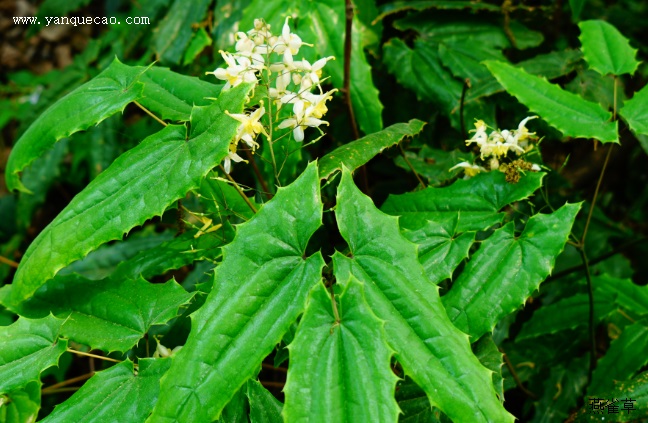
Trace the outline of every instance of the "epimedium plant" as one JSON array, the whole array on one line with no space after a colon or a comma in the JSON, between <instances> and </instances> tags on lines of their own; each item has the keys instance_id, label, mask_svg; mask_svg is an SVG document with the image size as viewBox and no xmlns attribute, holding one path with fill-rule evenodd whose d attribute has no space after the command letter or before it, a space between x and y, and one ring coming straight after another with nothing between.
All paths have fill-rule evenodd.
<instances>
[{"instance_id":1,"label":"epimedium plant","mask_svg":"<svg viewBox=\"0 0 648 423\"><path fill-rule=\"evenodd\" d=\"M319 31L334 35L332 16L345 17L342 2L296 2L289 7L303 14L300 36L291 30L284 2L252 2L239 24L250 31L235 33L235 52L219 52L225 64L208 74L226 83L221 87L156 66L129 66L116 60L104 71L52 105L28 128L13 148L5 175L9 190L30 191L20 179L41 156L73 134L104 121L134 102L164 126L121 155L82 190L27 248L11 284L0 289L0 304L20 316L16 322L0 329L0 410L8 421L34 420L40 406L42 373L73 352L113 360L47 416L44 421L398 421L514 421L504 405L507 383L523 384L538 375L516 372L510 361L521 362L525 348L538 348L543 338L587 323L592 349L561 368L549 381L575 385L559 405L544 404L552 394L537 398L535 419L549 419L583 405L574 418L587 418L582 391L605 398L631 397L646 411L645 376L633 379L645 363L644 348L628 349L646 342L647 293L636 285L607 276L590 277L586 237L596 200L592 201L583 230L575 223L581 202L553 207L545 193L548 183L534 135L542 135L540 120L569 136L592 138L605 143L619 143L616 102L612 112L505 61L502 50L510 40L497 28L485 23L480 30L495 42L469 57L465 39L455 34L447 38L429 31L443 23L414 12L394 25L402 29L422 32L411 48L396 37L383 46L387 67L404 86L432 99L449 117L449 124L461 129L463 117L477 118L474 134L465 144L479 148L479 154L454 155L440 176L427 176L414 157L403 152L401 165L421 178L449 180L463 169L465 177L442 185L390 196L379 206L355 184L353 175L383 150L420 135L426 123L416 119L382 128L381 108L358 33L328 40L313 36ZM637 53L614 27L600 20L580 23L583 56L591 68L603 74L635 73ZM180 229L176 237L144 237L136 253L103 272L88 272L98 251L116 248L124 235L177 208L191 229ZM365 136L337 147L315 160L305 147L320 140L324 115L340 89ZM567 242L579 253L588 272L583 289L565 290L563 299L545 283ZM635 322L626 326L595 367L594 325L614 313L600 295L609 293ZM484 96L505 90L536 114L520 120L516 130L498 130ZM283 405L256 379L267 357L288 368ZM646 87L617 112L633 132L645 134ZM547 304L533 313L516 337L508 338L508 324L539 289ZM196 263L200 283L152 282L158 275ZM251 167L258 195L252 196L232 175L243 166ZM537 45L537 34L512 25L517 47ZM430 71L448 83L439 86L410 78L414 69ZM469 73L476 90L461 94L458 70ZM384 8L383 16L412 7L397 3ZM350 19L367 36L365 15ZM572 318L555 318L564 309L575 310ZM538 208L530 197L541 191ZM631 380L627 385L614 385L613 380ZM278 35L268 21L283 28ZM352 69L337 64L344 59Z\"/></svg>"}]
</instances>

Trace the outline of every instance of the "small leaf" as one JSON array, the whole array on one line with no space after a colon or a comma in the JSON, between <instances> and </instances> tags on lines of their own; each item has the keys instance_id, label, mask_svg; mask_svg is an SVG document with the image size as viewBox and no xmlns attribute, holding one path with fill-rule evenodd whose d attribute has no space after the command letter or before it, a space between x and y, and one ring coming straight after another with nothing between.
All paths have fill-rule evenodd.
<instances>
[{"instance_id":1,"label":"small leaf","mask_svg":"<svg viewBox=\"0 0 648 423\"><path fill-rule=\"evenodd\" d=\"M613 25L601 20L589 20L578 23L581 32L580 39L584 56L590 67L603 75L609 74L620 75L627 73L633 75L640 63L635 59L637 53L637 49L633 49L629 44L629 40L622 35Z\"/></svg>"},{"instance_id":2,"label":"small leaf","mask_svg":"<svg viewBox=\"0 0 648 423\"><path fill-rule=\"evenodd\" d=\"M619 337L611 342L610 346L606 353L599 361L592 375L592 379L588 389L588 394L601 393L610 390L614 387L614 381L620 381L632 378L640 369L648 363L648 357L645 353L648 349L648 321L644 319L626 327Z\"/></svg>"},{"instance_id":3,"label":"small leaf","mask_svg":"<svg viewBox=\"0 0 648 423\"><path fill-rule=\"evenodd\" d=\"M136 280L125 279L92 281L76 275L58 276L35 293L33 297L21 304L17 312L28 317L39 317L50 313L62 317L68 317L61 329L61 334L75 341L106 352L117 351L124 352L133 347L153 325L163 324L177 316L179 307L189 301L193 295L188 293L173 280L163 284L152 284L140 278Z\"/></svg>"},{"instance_id":4,"label":"small leaf","mask_svg":"<svg viewBox=\"0 0 648 423\"><path fill-rule=\"evenodd\" d=\"M632 99L626 101L620 110L619 113L627 123L635 134L648 135L648 84L639 91L635 93Z\"/></svg>"},{"instance_id":5,"label":"small leaf","mask_svg":"<svg viewBox=\"0 0 648 423\"><path fill-rule=\"evenodd\" d=\"M131 102L139 98L142 92L143 85L137 81L143 69L123 65L116 58L107 69L91 80L76 89L58 101L39 116L23 134L13 147L7 165L5 174L7 187L10 191L16 189L26 192L30 192L20 181L18 174L34 160L53 146L55 142L98 123L110 116L121 111Z\"/></svg>"},{"instance_id":6,"label":"small leaf","mask_svg":"<svg viewBox=\"0 0 648 423\"><path fill-rule=\"evenodd\" d=\"M592 284L596 292L593 298L604 298L608 302L613 298L617 306L632 313L637 316L648 315L648 286L635 284L631 279L622 279L609 276L605 274L597 277L593 277Z\"/></svg>"},{"instance_id":7,"label":"small leaf","mask_svg":"<svg viewBox=\"0 0 648 423\"><path fill-rule=\"evenodd\" d=\"M493 339L492 334L486 334L479 339L479 340L472 344L472 350L483 365L492 372L493 385L499 398L502 403L504 402L504 392L502 372L503 359L503 355L499 350Z\"/></svg>"},{"instance_id":8,"label":"small leaf","mask_svg":"<svg viewBox=\"0 0 648 423\"><path fill-rule=\"evenodd\" d=\"M479 250L474 254L449 292L442 299L450 318L456 326L476 339L493 330L497 322L520 307L550 273L556 258L563 249L571 230L576 215L580 209L580 204L568 204L549 215L536 214L529 219L522 234L516 237L514 233L514 222L509 223L497 231L482 243Z\"/></svg>"},{"instance_id":9,"label":"small leaf","mask_svg":"<svg viewBox=\"0 0 648 423\"><path fill-rule=\"evenodd\" d=\"M192 39L185 53L183 61L183 65L185 66L193 62L198 55L208 46L212 45L212 39L204 28L200 27L194 34Z\"/></svg>"},{"instance_id":10,"label":"small leaf","mask_svg":"<svg viewBox=\"0 0 648 423\"><path fill-rule=\"evenodd\" d=\"M381 5L380 10L380 15L375 18L374 22L384 19L387 16L409 10L421 11L429 9L469 9L472 11L484 10L494 12L500 12L501 8L497 5L487 3L478 1L445 0L418 0L414 1L410 0L405 1L401 0Z\"/></svg>"},{"instance_id":11,"label":"small leaf","mask_svg":"<svg viewBox=\"0 0 648 423\"><path fill-rule=\"evenodd\" d=\"M542 394L535 404L535 411L532 423L550 423L568 420L569 412L575 408L582 397L583 390L587 383L588 359L587 355L569 360L564 364L559 364L551 367L548 377L544 380Z\"/></svg>"},{"instance_id":12,"label":"small leaf","mask_svg":"<svg viewBox=\"0 0 648 423\"><path fill-rule=\"evenodd\" d=\"M262 386L260 382L256 380L249 380L247 383L247 395L250 406L250 423L284 423L281 414L283 406L266 388Z\"/></svg>"},{"instance_id":13,"label":"small leaf","mask_svg":"<svg viewBox=\"0 0 648 423\"><path fill-rule=\"evenodd\" d=\"M7 393L11 391L25 387L28 383L38 380L41 372L50 367L57 365L59 357L67 350L67 340L58 339L63 321L51 315L44 318L34 320L22 317L11 325L0 327L0 394Z\"/></svg>"},{"instance_id":14,"label":"small leaf","mask_svg":"<svg viewBox=\"0 0 648 423\"><path fill-rule=\"evenodd\" d=\"M493 61L483 62L508 92L529 108L533 112L538 113L545 121L559 130L567 136L576 137L595 138L604 143L611 142L618 143L618 122L611 122L611 113L603 109L599 104L587 101L576 95L564 90L557 85L552 84L545 79L531 75L524 71L506 63Z\"/></svg>"},{"instance_id":15,"label":"small leaf","mask_svg":"<svg viewBox=\"0 0 648 423\"><path fill-rule=\"evenodd\" d=\"M320 175L321 179L327 179L335 172L342 169L343 165L353 171L363 165L386 148L397 144L406 137L411 137L419 133L422 129L425 123L416 119L412 119L407 124L403 123L397 123L381 131L366 136L362 138L339 147L330 153L326 155L319 161Z\"/></svg>"},{"instance_id":16,"label":"small leaf","mask_svg":"<svg viewBox=\"0 0 648 423\"><path fill-rule=\"evenodd\" d=\"M28 248L14 278L10 302L16 304L26 299L62 268L109 241L122 238L125 233L154 216L162 215L168 206L184 196L189 191L198 187L205 175L227 155L230 140L234 136L238 122L226 115L223 111L240 112L251 85L244 84L220 94L219 101L208 107L194 107L191 120L192 127L188 137L184 126L169 125L120 157L85 188L39 235Z\"/></svg>"},{"instance_id":17,"label":"small leaf","mask_svg":"<svg viewBox=\"0 0 648 423\"><path fill-rule=\"evenodd\" d=\"M399 423L446 423L449 419L436 407L431 407L429 399L423 390L415 383L409 377L405 376L403 380L399 382L396 392L396 399L402 414L399 418Z\"/></svg>"},{"instance_id":18,"label":"small leaf","mask_svg":"<svg viewBox=\"0 0 648 423\"><path fill-rule=\"evenodd\" d=\"M5 393L7 395L0 395L0 422L7 423L16 423L35 422L41 405L41 385L40 381L31 381L24 388Z\"/></svg>"},{"instance_id":19,"label":"small leaf","mask_svg":"<svg viewBox=\"0 0 648 423\"><path fill-rule=\"evenodd\" d=\"M162 359L140 358L138 372L135 373L132 361L124 361L106 370L98 372L90 379L70 398L56 407L52 413L41 421L45 423L52 423L59 422L63 423L89 421L104 422L142 422L150 412L158 399L160 378L169 368L171 364L171 359Z\"/></svg>"},{"instance_id":20,"label":"small leaf","mask_svg":"<svg viewBox=\"0 0 648 423\"><path fill-rule=\"evenodd\" d=\"M589 296L586 294L577 294L570 297L556 301L557 302L542 307L535 311L531 319L526 322L515 340L520 340L550 334L554 334L560 331L587 325L589 313ZM595 322L599 322L617 308L608 296L601 296L595 295L594 300Z\"/></svg>"},{"instance_id":21,"label":"small leaf","mask_svg":"<svg viewBox=\"0 0 648 423\"><path fill-rule=\"evenodd\" d=\"M587 0L569 0L569 4L572 11L572 15L573 21L578 21L581 13L585 4Z\"/></svg>"},{"instance_id":22,"label":"small leaf","mask_svg":"<svg viewBox=\"0 0 648 423\"><path fill-rule=\"evenodd\" d=\"M204 304L192 317L192 329L185 346L174 358L172 367L163 380L160 400L149 420L153 422L178 421L211 421L217 418L225 406L246 380L256 375L263 359L268 355L303 310L310 288L321 279L321 272L324 262L319 252L306 258L305 253L309 240L322 221L322 207L316 163L311 163L302 175L288 187L282 189L249 221L238 226L236 236L232 242L223 248L223 260L216 270L213 289Z\"/></svg>"},{"instance_id":23,"label":"small leaf","mask_svg":"<svg viewBox=\"0 0 648 423\"><path fill-rule=\"evenodd\" d=\"M321 282L312 290L306 310L302 318L294 341L290 345L290 365L285 389L286 399L284 414L286 421L329 422L396 422L399 411L393 396L397 379L390 367L390 358L393 352L387 343L383 323L374 315L364 299L362 284L353 279L344 284L344 290L339 299L339 318L334 311L330 294Z\"/></svg>"},{"instance_id":24,"label":"small leaf","mask_svg":"<svg viewBox=\"0 0 648 423\"><path fill-rule=\"evenodd\" d=\"M340 232L349 245L349 257L336 252L333 259L337 280L348 280L351 275L364 283L366 301L378 318L385 321L385 328L390 346L396 351L396 359L401 363L406 374L425 390L432 405L437 406L454 421L485 421L511 422L515 419L502 406L496 396L491 379L491 373L478 360L472 352L466 335L451 324L440 300L437 287L426 279L422 266L418 263L416 246L401 235L396 217L387 216L377 210L370 199L362 194L354 184L350 172L344 169L338 190L336 216Z\"/></svg>"}]
</instances>

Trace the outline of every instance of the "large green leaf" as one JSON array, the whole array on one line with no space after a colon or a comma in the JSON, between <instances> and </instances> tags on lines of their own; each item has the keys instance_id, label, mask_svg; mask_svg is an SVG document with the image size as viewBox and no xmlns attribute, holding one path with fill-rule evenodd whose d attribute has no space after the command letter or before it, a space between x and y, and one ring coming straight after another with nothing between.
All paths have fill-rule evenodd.
<instances>
[{"instance_id":1,"label":"large green leaf","mask_svg":"<svg viewBox=\"0 0 648 423\"><path fill-rule=\"evenodd\" d=\"M443 221L453 217L457 220L457 232L484 230L493 225L500 222L504 216L499 210L510 203L524 199L528 197L541 186L544 173L528 173L516 184L506 183L504 175L498 171L480 174L468 180L458 180L453 184L447 187L427 189L400 195L390 195L380 209L387 214L400 216L399 224L403 229L416 230L422 228L430 221Z\"/></svg>"},{"instance_id":2,"label":"large green leaf","mask_svg":"<svg viewBox=\"0 0 648 423\"><path fill-rule=\"evenodd\" d=\"M310 237L321 224L322 212L316 163L311 163L303 174L287 188L283 188L249 221L238 226L236 236L232 242L223 248L223 261L217 268L213 288L202 308L192 315L192 329L184 348L174 357L172 367L162 381L161 399L149 420L155 422L211 421L217 418L234 393L251 377L256 374L262 361L271 351L303 310L310 288L320 280L324 261L319 252L307 258L304 254Z\"/></svg>"},{"instance_id":3,"label":"large green leaf","mask_svg":"<svg viewBox=\"0 0 648 423\"><path fill-rule=\"evenodd\" d=\"M648 84L639 91L635 93L632 99L626 101L619 112L622 118L626 121L630 128L635 134L648 135Z\"/></svg>"},{"instance_id":4,"label":"large green leaf","mask_svg":"<svg viewBox=\"0 0 648 423\"><path fill-rule=\"evenodd\" d=\"M74 133L88 128L100 122L113 114L121 111L131 102L140 97L144 85L136 81L145 69L131 67L121 64L116 58L111 65L99 75L62 98L39 116L36 120L14 145L6 167L6 183L9 190L18 189L25 192L29 192L19 179L19 173L34 160L52 147L54 143Z\"/></svg>"},{"instance_id":5,"label":"large green leaf","mask_svg":"<svg viewBox=\"0 0 648 423\"><path fill-rule=\"evenodd\" d=\"M281 415L283 406L267 389L263 387L259 381L253 380L249 380L247 383L247 395L250 406L250 423L283 423L283 419Z\"/></svg>"},{"instance_id":6,"label":"large green leaf","mask_svg":"<svg viewBox=\"0 0 648 423\"><path fill-rule=\"evenodd\" d=\"M133 227L140 225L153 216L161 215L169 205L200 185L202 178L227 155L230 140L234 135L239 122L226 115L223 111L240 112L250 88L249 84L240 86L222 93L217 102L208 107L194 107L191 119L191 131L188 135L184 126L169 125L120 157L81 192L72 201L33 242L27 250L14 279L10 302L19 303L27 298L62 268L74 261L83 257L103 243L120 238Z\"/></svg>"},{"instance_id":7,"label":"large green leaf","mask_svg":"<svg viewBox=\"0 0 648 423\"><path fill-rule=\"evenodd\" d=\"M610 112L603 109L599 104L587 101L576 95L564 90L557 85L552 84L543 78L532 75L523 70L506 63L494 61L486 61L485 64L505 89L533 112L537 113L548 123L564 133L564 135L574 137L595 138L604 143L609 142L618 143L618 123L610 121L612 116Z\"/></svg>"},{"instance_id":8,"label":"large green leaf","mask_svg":"<svg viewBox=\"0 0 648 423\"><path fill-rule=\"evenodd\" d=\"M163 284L151 284L142 279L89 280L77 275L56 277L35 293L33 297L22 303L16 311L20 314L29 317L40 317L51 313L60 317L68 317L60 330L61 334L75 341L106 352L117 351L124 352L133 347L153 325L163 324L177 316L180 306L187 303L193 295L188 293L173 280Z\"/></svg>"},{"instance_id":9,"label":"large green leaf","mask_svg":"<svg viewBox=\"0 0 648 423\"><path fill-rule=\"evenodd\" d=\"M423 265L430 280L435 283L451 277L454 270L462 260L466 258L473 242L476 231L483 230L502 221L504 214L498 212L506 205L526 198L541 186L543 173L529 173L516 184L506 183L504 175L498 172L480 174L470 180L459 180L450 186L441 188L430 188L412 193L388 197L381 209L385 213L400 216L399 223L406 238L419 245L419 260Z\"/></svg>"},{"instance_id":10,"label":"large green leaf","mask_svg":"<svg viewBox=\"0 0 648 423\"><path fill-rule=\"evenodd\" d=\"M600 20L589 20L578 23L578 25L581 30L580 40L582 45L582 49L585 59L591 68L604 75L608 74L619 75L626 73L633 75L640 63L635 59L637 51L630 46L629 40L622 35L614 26L607 22Z\"/></svg>"},{"instance_id":11,"label":"large green leaf","mask_svg":"<svg viewBox=\"0 0 648 423\"><path fill-rule=\"evenodd\" d=\"M220 92L222 85L211 83L192 77L176 73L166 68L152 67L139 80L144 83L144 87L140 103L150 110L159 114L161 118L180 121L189 121L193 106L208 106L211 102L210 98L216 98Z\"/></svg>"},{"instance_id":12,"label":"large green leaf","mask_svg":"<svg viewBox=\"0 0 648 423\"><path fill-rule=\"evenodd\" d=\"M556 258L563 249L571 230L576 215L580 209L580 204L568 204L548 215L536 214L529 219L524 230L519 236L514 235L515 222L511 222L494 232L489 238L482 242L480 248L471 258L448 294L443 297L443 302L450 318L455 325L475 339L492 330L501 319L523 305L528 297L533 293L550 273Z\"/></svg>"},{"instance_id":13,"label":"large green leaf","mask_svg":"<svg viewBox=\"0 0 648 423\"><path fill-rule=\"evenodd\" d=\"M0 395L0 422L7 423L16 423L35 422L41 405L41 385L40 381L32 381L23 388L6 393L6 395Z\"/></svg>"},{"instance_id":14,"label":"large green leaf","mask_svg":"<svg viewBox=\"0 0 648 423\"><path fill-rule=\"evenodd\" d=\"M124 361L106 370L97 373L90 379L71 397L60 405L56 406L53 412L41 421L45 423L92 422L143 422L157 401L160 388L159 381L163 374L168 370L172 359L156 359L146 358L138 360L138 371L135 372L132 361Z\"/></svg>"},{"instance_id":15,"label":"large green leaf","mask_svg":"<svg viewBox=\"0 0 648 423\"><path fill-rule=\"evenodd\" d=\"M648 363L648 355L644 352L648 351L648 321L644 319L626 327L619 337L612 341L608 350L605 355L599 360L597 366L592 375L592 379L588 389L588 393L599 393L607 391L613 388L615 384L614 381L620 381L632 378L640 369Z\"/></svg>"},{"instance_id":16,"label":"large green leaf","mask_svg":"<svg viewBox=\"0 0 648 423\"><path fill-rule=\"evenodd\" d=\"M491 372L484 367L471 351L467 336L451 324L440 300L437 287L425 277L424 270L417 260L417 247L402 236L399 230L397 218L385 215L375 208L371 200L362 194L354 184L350 172L345 168L338 191L336 215L340 232L349 245L350 252L347 257L337 252L333 257L337 280L348 280L351 275L365 284L365 299L379 319L384 320L388 340L404 370L427 394L431 404L438 407L453 420L459 422L494 421L503 422L515 419L503 407L497 398L491 379Z\"/></svg>"},{"instance_id":17,"label":"large green leaf","mask_svg":"<svg viewBox=\"0 0 648 423\"><path fill-rule=\"evenodd\" d=\"M24 387L31 381L39 380L40 373L44 370L57 364L59 357L67 350L67 340L58 339L63 321L51 315L44 318L34 320L22 317L14 323L8 326L0 327L0 394L6 393Z\"/></svg>"},{"instance_id":18,"label":"large green leaf","mask_svg":"<svg viewBox=\"0 0 648 423\"><path fill-rule=\"evenodd\" d=\"M294 340L290 345L290 366L285 390L286 400L284 414L286 421L331 422L395 422L400 411L393 396L397 378L390 368L390 358L393 352L387 343L382 321L374 315L364 299L362 284L353 279L344 284L344 292L339 296L338 316L334 311L330 294L321 282L312 292Z\"/></svg>"},{"instance_id":19,"label":"large green leaf","mask_svg":"<svg viewBox=\"0 0 648 423\"><path fill-rule=\"evenodd\" d=\"M381 131L366 136L358 140L353 141L338 148L324 156L319 162L320 172L320 177L324 179L328 178L335 172L342 169L343 165L352 170L356 169L363 165L386 148L397 144L406 137L411 137L419 133L422 129L425 123L416 119L412 119L407 124L403 123L398 123L390 126Z\"/></svg>"},{"instance_id":20,"label":"large green leaf","mask_svg":"<svg viewBox=\"0 0 648 423\"><path fill-rule=\"evenodd\" d=\"M189 4L184 0L174 0L166 15L155 30L152 42L156 53L159 59L164 63L179 64L183 57L185 50L189 44L193 35L192 25L201 21L206 13L211 0L202 0L194 1Z\"/></svg>"},{"instance_id":21,"label":"large green leaf","mask_svg":"<svg viewBox=\"0 0 648 423\"><path fill-rule=\"evenodd\" d=\"M531 319L526 322L516 338L518 340L550 334L554 334L560 331L587 325L589 313L589 296L586 294L577 294L542 307L535 311ZM617 308L609 296L597 296L594 297L595 320L597 323Z\"/></svg>"}]
</instances>

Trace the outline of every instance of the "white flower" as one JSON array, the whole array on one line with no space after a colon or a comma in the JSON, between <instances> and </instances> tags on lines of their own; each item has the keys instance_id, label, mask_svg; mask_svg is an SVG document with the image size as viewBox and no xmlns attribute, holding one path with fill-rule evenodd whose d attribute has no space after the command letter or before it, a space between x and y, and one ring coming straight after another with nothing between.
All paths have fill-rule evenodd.
<instances>
[{"instance_id":1,"label":"white flower","mask_svg":"<svg viewBox=\"0 0 648 423\"><path fill-rule=\"evenodd\" d=\"M249 115L245 114L232 114L227 111L224 113L240 122L235 139L236 142L243 140L253 151L260 146L255 141L258 134L262 133L267 136L264 128L260 121L265 112L265 108L262 106Z\"/></svg>"},{"instance_id":2,"label":"white flower","mask_svg":"<svg viewBox=\"0 0 648 423\"><path fill-rule=\"evenodd\" d=\"M234 87L244 82L248 82L257 83L256 69L252 65L250 59L246 57L235 57L231 54L221 50L221 54L228 66L227 68L218 68L213 72L206 72L206 74L214 74L218 79L228 81L223 89L229 89L230 87Z\"/></svg>"},{"instance_id":3,"label":"white flower","mask_svg":"<svg viewBox=\"0 0 648 423\"><path fill-rule=\"evenodd\" d=\"M487 172L487 170L480 166L472 164L468 162L464 161L456 165L449 169L449 172L458 168L462 168L464 171L464 179L469 179L474 176L481 172Z\"/></svg>"},{"instance_id":4,"label":"white flower","mask_svg":"<svg viewBox=\"0 0 648 423\"><path fill-rule=\"evenodd\" d=\"M278 126L279 129L288 128L288 127L293 128L293 134L295 141L302 142L304 139L304 129L308 127L317 127L323 124L329 125L328 123L312 116L314 109L312 106L304 109L304 101L297 101L293 106L294 117L289 118L281 122Z\"/></svg>"},{"instance_id":5,"label":"white flower","mask_svg":"<svg viewBox=\"0 0 648 423\"><path fill-rule=\"evenodd\" d=\"M224 158L223 164L224 170L228 175L231 171L231 162L233 161L238 163L241 162L248 162L236 154L236 143L231 143L229 147L229 149L228 156Z\"/></svg>"},{"instance_id":6,"label":"white flower","mask_svg":"<svg viewBox=\"0 0 648 423\"><path fill-rule=\"evenodd\" d=\"M294 62L294 67L299 70L303 71L304 73L301 78L301 84L300 91L307 89L314 85L318 85L320 83L320 79L322 72L321 70L326 64L329 60L333 60L335 59L332 55L318 60L311 65L307 60L303 59L300 61Z\"/></svg>"}]
</instances>

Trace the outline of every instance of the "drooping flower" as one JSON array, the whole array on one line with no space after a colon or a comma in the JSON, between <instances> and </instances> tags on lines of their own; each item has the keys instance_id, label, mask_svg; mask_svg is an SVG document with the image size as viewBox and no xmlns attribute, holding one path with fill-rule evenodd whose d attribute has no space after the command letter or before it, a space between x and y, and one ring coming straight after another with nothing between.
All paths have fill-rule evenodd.
<instances>
[{"instance_id":1,"label":"drooping flower","mask_svg":"<svg viewBox=\"0 0 648 423\"><path fill-rule=\"evenodd\" d=\"M323 124L328 125L329 123L314 117L313 114L313 106L304 109L304 101L299 101L294 104L293 110L294 116L283 121L278 126L279 129L288 128L293 128L293 134L295 141L300 142L304 141L304 130L308 127L317 127Z\"/></svg>"},{"instance_id":2,"label":"drooping flower","mask_svg":"<svg viewBox=\"0 0 648 423\"><path fill-rule=\"evenodd\" d=\"M267 136L266 132L260 120L265 112L265 108L261 106L249 115L245 114L233 114L226 111L226 114L240 122L240 124L237 129L237 133L235 137L235 141L243 140L252 150L254 150L259 147L255 140L258 134L262 133Z\"/></svg>"},{"instance_id":3,"label":"drooping flower","mask_svg":"<svg viewBox=\"0 0 648 423\"><path fill-rule=\"evenodd\" d=\"M476 175L481 172L487 172L487 170L481 166L475 165L465 161L460 163L459 163L448 170L451 171L460 168L462 168L464 172L464 179L468 179Z\"/></svg>"}]
</instances>

